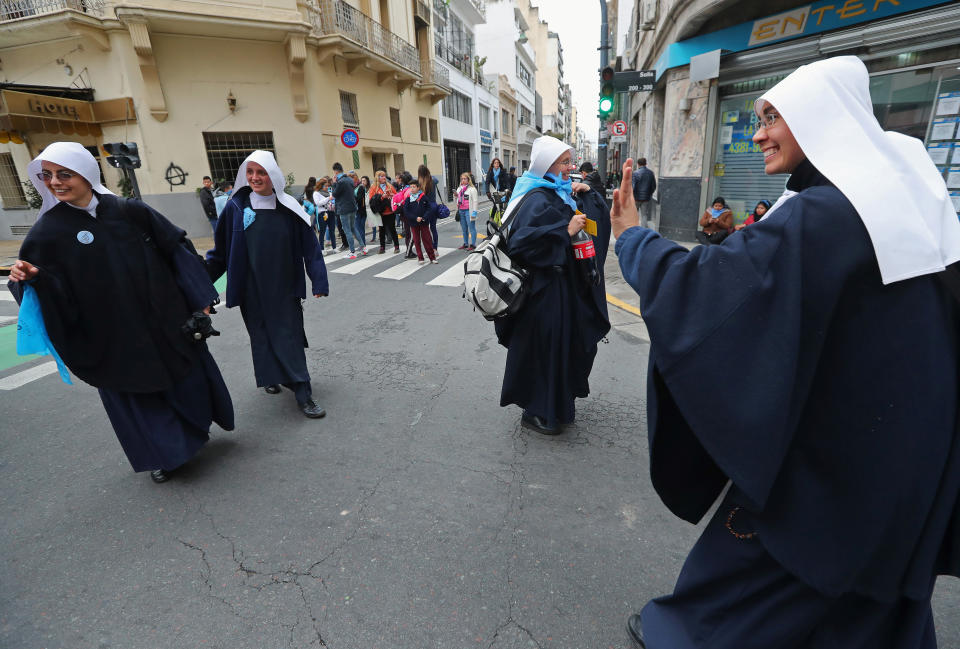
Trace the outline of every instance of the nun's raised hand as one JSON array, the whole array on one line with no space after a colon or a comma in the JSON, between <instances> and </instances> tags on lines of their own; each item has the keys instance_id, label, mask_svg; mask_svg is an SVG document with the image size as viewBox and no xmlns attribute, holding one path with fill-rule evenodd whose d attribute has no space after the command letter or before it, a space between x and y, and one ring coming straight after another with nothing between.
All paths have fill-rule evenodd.
<instances>
[{"instance_id":1,"label":"nun's raised hand","mask_svg":"<svg viewBox=\"0 0 960 649\"><path fill-rule=\"evenodd\" d=\"M11 270L9 276L10 281L17 282L32 279L38 274L39 269L28 262L21 260L17 260Z\"/></svg>"},{"instance_id":2,"label":"nun's raised hand","mask_svg":"<svg viewBox=\"0 0 960 649\"><path fill-rule=\"evenodd\" d=\"M633 158L628 158L622 167L622 180L619 188L614 190L610 214L613 235L616 239L628 228L639 225L639 214L634 200L632 188Z\"/></svg>"},{"instance_id":3,"label":"nun's raised hand","mask_svg":"<svg viewBox=\"0 0 960 649\"><path fill-rule=\"evenodd\" d=\"M572 193L582 193L590 191L590 186L584 183L577 182L573 182L571 186Z\"/></svg>"}]
</instances>

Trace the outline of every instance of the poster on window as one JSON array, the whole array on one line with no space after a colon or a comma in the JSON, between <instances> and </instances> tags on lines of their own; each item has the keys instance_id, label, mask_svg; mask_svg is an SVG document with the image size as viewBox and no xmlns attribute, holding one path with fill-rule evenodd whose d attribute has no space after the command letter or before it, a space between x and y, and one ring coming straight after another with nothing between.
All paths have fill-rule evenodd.
<instances>
[{"instance_id":1,"label":"poster on window","mask_svg":"<svg viewBox=\"0 0 960 649\"><path fill-rule=\"evenodd\" d=\"M951 162L950 157L954 147L953 143L941 143L939 144L932 144L927 147L927 150L930 157L936 165L945 165Z\"/></svg>"},{"instance_id":2,"label":"poster on window","mask_svg":"<svg viewBox=\"0 0 960 649\"><path fill-rule=\"evenodd\" d=\"M933 123L931 131L930 140L936 141L951 140L955 139L957 125L960 119L936 119Z\"/></svg>"},{"instance_id":3,"label":"poster on window","mask_svg":"<svg viewBox=\"0 0 960 649\"><path fill-rule=\"evenodd\" d=\"M937 117L942 116L957 115L960 111L960 92L951 92L938 95L938 99L936 113Z\"/></svg>"}]
</instances>

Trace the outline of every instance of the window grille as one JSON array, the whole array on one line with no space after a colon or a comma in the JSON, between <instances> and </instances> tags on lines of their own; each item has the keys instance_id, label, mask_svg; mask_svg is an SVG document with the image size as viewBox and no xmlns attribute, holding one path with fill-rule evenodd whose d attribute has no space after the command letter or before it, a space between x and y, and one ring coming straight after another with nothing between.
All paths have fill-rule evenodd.
<instances>
[{"instance_id":1,"label":"window grille","mask_svg":"<svg viewBox=\"0 0 960 649\"><path fill-rule=\"evenodd\" d=\"M522 63L518 56L517 61L517 74L520 81L529 88L533 88L532 79L532 75L529 69Z\"/></svg>"},{"instance_id":2,"label":"window grille","mask_svg":"<svg viewBox=\"0 0 960 649\"><path fill-rule=\"evenodd\" d=\"M374 176L371 181L375 181L375 174L377 170L382 169L386 171L387 165L387 154L381 153L372 153L372 160L374 171Z\"/></svg>"},{"instance_id":3,"label":"window grille","mask_svg":"<svg viewBox=\"0 0 960 649\"><path fill-rule=\"evenodd\" d=\"M403 154L394 154L393 157L394 161L395 173L394 175L398 175L405 171L405 163Z\"/></svg>"},{"instance_id":4,"label":"window grille","mask_svg":"<svg viewBox=\"0 0 960 649\"><path fill-rule=\"evenodd\" d=\"M203 136L209 164L211 178L218 183L225 180L233 181L236 177L239 168L243 161L255 150L266 150L275 154L273 132L204 132Z\"/></svg>"},{"instance_id":5,"label":"window grille","mask_svg":"<svg viewBox=\"0 0 960 649\"><path fill-rule=\"evenodd\" d=\"M393 137L401 137L400 114L399 109L393 108L389 108L390 115L391 133Z\"/></svg>"},{"instance_id":6,"label":"window grille","mask_svg":"<svg viewBox=\"0 0 960 649\"><path fill-rule=\"evenodd\" d=\"M438 128L438 121L433 119L429 119L429 127L430 141L434 143L439 143Z\"/></svg>"},{"instance_id":7,"label":"window grille","mask_svg":"<svg viewBox=\"0 0 960 649\"><path fill-rule=\"evenodd\" d=\"M420 135L421 141L428 141L428 125L427 118L422 116L419 118L420 122Z\"/></svg>"},{"instance_id":8,"label":"window grille","mask_svg":"<svg viewBox=\"0 0 960 649\"><path fill-rule=\"evenodd\" d=\"M532 114L530 110L524 106L520 105L520 120L519 118L520 124L531 125L531 120Z\"/></svg>"},{"instance_id":9,"label":"window grille","mask_svg":"<svg viewBox=\"0 0 960 649\"><path fill-rule=\"evenodd\" d=\"M22 208L28 206L22 184L13 162L12 154L3 152L0 156L0 198L4 208Z\"/></svg>"},{"instance_id":10,"label":"window grille","mask_svg":"<svg viewBox=\"0 0 960 649\"><path fill-rule=\"evenodd\" d=\"M356 126L359 125L357 102L357 98L355 94L342 91L339 91L342 117L344 124Z\"/></svg>"}]
</instances>

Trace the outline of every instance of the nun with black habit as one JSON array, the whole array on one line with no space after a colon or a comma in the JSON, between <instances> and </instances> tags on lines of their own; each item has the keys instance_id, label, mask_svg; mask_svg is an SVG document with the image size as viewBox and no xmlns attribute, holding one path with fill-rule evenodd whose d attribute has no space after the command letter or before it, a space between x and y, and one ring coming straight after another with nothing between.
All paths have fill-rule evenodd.
<instances>
[{"instance_id":1,"label":"nun with black habit","mask_svg":"<svg viewBox=\"0 0 960 649\"><path fill-rule=\"evenodd\" d=\"M314 402L304 349L308 346L304 330L302 300L306 299L305 269L310 278L314 297L327 296L329 289L322 249L313 230L311 218L296 199L284 191L285 179L272 153L258 150L250 154L240 166L232 195L221 214L215 234L214 248L207 253L206 266L212 280L227 274L226 307L239 306L250 338L256 384L270 394L280 394L282 385L293 392L300 411L308 418L322 418L326 411Z\"/></svg>"},{"instance_id":2,"label":"nun with black habit","mask_svg":"<svg viewBox=\"0 0 960 649\"><path fill-rule=\"evenodd\" d=\"M937 645L930 598L938 575L960 576L960 436L958 432L958 301L948 289L958 276L960 225L943 180L919 140L884 130L874 117L866 66L848 55L802 66L754 102L758 128L753 139L763 152L766 174L788 174L787 191L757 224L730 235L721 246L684 248L641 226L627 179L616 193L611 216L623 276L637 292L650 338L647 403L651 480L662 501L676 516L696 524L730 486L683 566L673 593L653 600L628 619L627 629L636 646L652 649L759 648L934 649ZM720 385L754 385L752 399L705 400L704 393ZM623 178L630 179L633 161L626 161Z\"/></svg>"},{"instance_id":3,"label":"nun with black habit","mask_svg":"<svg viewBox=\"0 0 960 649\"><path fill-rule=\"evenodd\" d=\"M69 382L67 370L97 389L111 424L135 472L150 471L153 482L168 481L171 472L192 458L208 440L212 421L227 431L234 428L233 404L218 368L204 341L213 332L207 312L218 295L185 232L141 201L118 198L100 183L100 168L94 157L79 143L59 142L47 146L28 166L29 178L43 199L37 221L26 237L10 275L9 287L21 306L18 334L39 330L47 350L64 367L60 374ZM37 321L25 322L29 314L39 312Z\"/></svg>"},{"instance_id":4,"label":"nun with black habit","mask_svg":"<svg viewBox=\"0 0 960 649\"><path fill-rule=\"evenodd\" d=\"M610 235L609 214L603 200L585 184L572 185L568 175L574 168L573 149L556 138L543 136L533 142L530 169L518 179L504 217L509 229L508 246L511 259L529 272L526 301L518 313L494 321L498 341L508 349L500 405L516 404L522 408L521 426L542 434L556 435L575 420L575 398L589 395L588 380L597 351L597 344L609 330L602 270ZM585 226L597 228L592 237L596 275L588 280L579 265L591 262L574 258L572 240ZM586 213L579 211L573 189L586 192L580 199Z\"/></svg>"}]
</instances>

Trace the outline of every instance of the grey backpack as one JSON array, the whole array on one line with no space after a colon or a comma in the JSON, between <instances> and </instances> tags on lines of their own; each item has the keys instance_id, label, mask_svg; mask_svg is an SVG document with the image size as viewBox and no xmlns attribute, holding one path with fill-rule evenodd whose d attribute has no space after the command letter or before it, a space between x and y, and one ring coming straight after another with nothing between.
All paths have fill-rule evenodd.
<instances>
[{"instance_id":1,"label":"grey backpack","mask_svg":"<svg viewBox=\"0 0 960 649\"><path fill-rule=\"evenodd\" d=\"M534 189L521 198L520 202L499 228L491 222L487 223L489 237L467 255L464 265L464 286L463 297L488 320L493 320L511 315L520 310L525 300L529 273L511 260L507 253L510 224L526 199L532 194L543 189Z\"/></svg>"}]
</instances>

